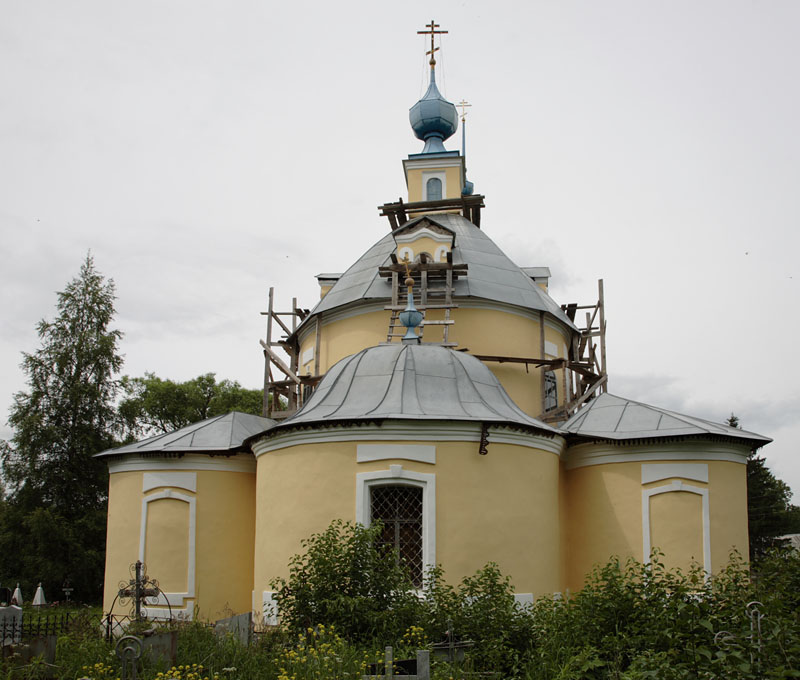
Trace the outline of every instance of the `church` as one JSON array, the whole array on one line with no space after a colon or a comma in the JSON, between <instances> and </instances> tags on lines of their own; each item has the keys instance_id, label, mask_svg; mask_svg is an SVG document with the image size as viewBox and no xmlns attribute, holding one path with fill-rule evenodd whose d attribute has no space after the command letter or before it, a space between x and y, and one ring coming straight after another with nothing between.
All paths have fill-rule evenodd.
<instances>
[{"instance_id":1,"label":"church","mask_svg":"<svg viewBox=\"0 0 800 680\"><path fill-rule=\"evenodd\" d=\"M162 590L147 608L149 616L213 619L251 611L259 618L272 603L271 579L287 575L290 558L302 550L301 541L339 519L364 523L383 522L383 541L397 549L419 587L429 566L442 565L448 580L457 581L493 561L510 577L519 602L579 589L592 567L615 556L647 562L653 549L662 551L667 566L685 568L697 563L709 576L726 564L731 550L748 551L746 469L747 454L771 440L760 435L610 394L605 352L606 325L602 281L593 305L559 304L548 295L549 268L513 262L493 241L481 221L485 199L467 178L465 153L444 146L459 128L459 112L437 89L435 36L444 32L432 21L421 34L430 35L429 88L409 112L411 128L423 147L402 160L408 198L379 207L388 232L343 272L319 274L320 299L313 308L276 312L271 301L267 317L264 417L232 413L98 454L108 465L110 474L104 610L127 614L116 597L131 564L141 559Z\"/></svg>"}]
</instances>

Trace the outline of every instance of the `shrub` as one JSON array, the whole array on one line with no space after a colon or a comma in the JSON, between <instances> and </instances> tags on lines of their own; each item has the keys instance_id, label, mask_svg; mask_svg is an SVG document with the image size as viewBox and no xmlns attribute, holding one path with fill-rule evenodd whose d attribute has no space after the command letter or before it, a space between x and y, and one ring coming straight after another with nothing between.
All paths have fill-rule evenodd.
<instances>
[{"instance_id":1,"label":"shrub","mask_svg":"<svg viewBox=\"0 0 800 680\"><path fill-rule=\"evenodd\" d=\"M426 633L431 640L440 641L446 639L449 625L458 640L471 640L475 646L469 650L469 662L475 669L501 672L505 676L518 670L526 657L532 642L532 620L528 612L515 602L513 589L509 577L503 576L496 564L490 563L473 575L464 578L456 588L445 582L443 571L439 568L431 571L426 580L424 604L426 619Z\"/></svg>"},{"instance_id":2,"label":"shrub","mask_svg":"<svg viewBox=\"0 0 800 680\"><path fill-rule=\"evenodd\" d=\"M383 549L379 542L381 526L376 524L368 528L358 524L335 520L324 532L313 535L302 543L306 553L292 557L288 580L280 578L271 582L282 625L296 634L318 625L335 625L342 635L350 641L391 640L399 639L407 628L417 622L421 606L408 573L394 552Z\"/></svg>"}]
</instances>

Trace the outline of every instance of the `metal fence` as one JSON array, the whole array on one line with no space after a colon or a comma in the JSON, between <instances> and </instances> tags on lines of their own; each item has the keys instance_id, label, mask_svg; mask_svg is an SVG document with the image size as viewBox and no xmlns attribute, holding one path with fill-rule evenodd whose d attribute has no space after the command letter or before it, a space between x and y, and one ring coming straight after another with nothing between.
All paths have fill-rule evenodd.
<instances>
[{"instance_id":1,"label":"metal fence","mask_svg":"<svg viewBox=\"0 0 800 680\"><path fill-rule=\"evenodd\" d=\"M36 615L32 616L23 614L20 618L12 617L4 618L0 623L0 647L15 644L50 635L58 635L67 631L75 618L75 614L68 613L60 614Z\"/></svg>"}]
</instances>

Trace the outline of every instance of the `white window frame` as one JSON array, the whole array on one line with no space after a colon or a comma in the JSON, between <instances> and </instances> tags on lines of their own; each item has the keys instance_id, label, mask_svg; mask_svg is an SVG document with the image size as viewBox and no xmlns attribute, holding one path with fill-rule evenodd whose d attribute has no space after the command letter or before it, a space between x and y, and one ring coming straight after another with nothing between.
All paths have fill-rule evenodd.
<instances>
[{"instance_id":1,"label":"white window frame","mask_svg":"<svg viewBox=\"0 0 800 680\"><path fill-rule=\"evenodd\" d=\"M428 570L436 566L436 542L435 538L436 516L435 497L436 474L430 473L421 473L403 469L401 465L390 465L389 469L356 474L356 521L366 527L371 524L370 492L372 487L381 486L411 486L421 488L423 508L422 514L423 578L427 575Z\"/></svg>"},{"instance_id":2,"label":"white window frame","mask_svg":"<svg viewBox=\"0 0 800 680\"><path fill-rule=\"evenodd\" d=\"M446 173L443 171L436 170L438 171L423 171L422 176L422 201L429 201L427 188L429 179L436 178L441 181L442 193L442 199L447 198L447 192Z\"/></svg>"}]
</instances>

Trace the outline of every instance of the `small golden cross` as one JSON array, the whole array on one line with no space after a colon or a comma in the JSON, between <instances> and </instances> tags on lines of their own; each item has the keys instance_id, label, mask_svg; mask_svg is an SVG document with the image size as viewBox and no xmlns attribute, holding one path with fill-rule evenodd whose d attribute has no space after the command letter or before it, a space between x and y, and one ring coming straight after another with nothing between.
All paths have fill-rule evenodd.
<instances>
[{"instance_id":1,"label":"small golden cross","mask_svg":"<svg viewBox=\"0 0 800 680\"><path fill-rule=\"evenodd\" d=\"M441 26L432 20L430 23L425 25L428 30L421 31L417 31L417 34L424 35L430 34L431 38L431 50L426 52L426 54L431 55L430 65L434 67L435 63L434 52L439 50L439 47L434 47L434 36L438 34L446 34L449 32L445 30L435 30Z\"/></svg>"},{"instance_id":2,"label":"small golden cross","mask_svg":"<svg viewBox=\"0 0 800 680\"><path fill-rule=\"evenodd\" d=\"M456 105L461 109L461 118L462 122L465 122L465 117L467 114L466 109L471 107L472 105L462 99L463 100Z\"/></svg>"}]
</instances>

